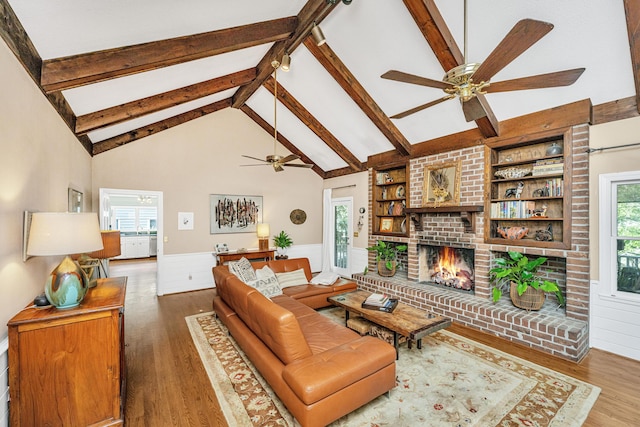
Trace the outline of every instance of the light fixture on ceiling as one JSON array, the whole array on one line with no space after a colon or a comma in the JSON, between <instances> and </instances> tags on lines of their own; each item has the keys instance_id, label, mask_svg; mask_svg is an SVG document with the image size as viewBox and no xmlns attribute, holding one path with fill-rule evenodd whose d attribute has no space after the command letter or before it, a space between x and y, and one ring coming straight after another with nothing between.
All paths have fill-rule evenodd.
<instances>
[{"instance_id":1,"label":"light fixture on ceiling","mask_svg":"<svg viewBox=\"0 0 640 427\"><path fill-rule=\"evenodd\" d=\"M326 0L327 4L335 4L339 1L337 0ZM343 4L348 5L352 3L352 0L342 0Z\"/></svg>"},{"instance_id":2,"label":"light fixture on ceiling","mask_svg":"<svg viewBox=\"0 0 640 427\"><path fill-rule=\"evenodd\" d=\"M320 27L315 24L315 21L314 23L311 32L313 38L317 46L320 46L326 43L326 40L324 35Z\"/></svg>"},{"instance_id":3,"label":"light fixture on ceiling","mask_svg":"<svg viewBox=\"0 0 640 427\"><path fill-rule=\"evenodd\" d=\"M290 69L290 57L288 53L285 53L283 56L282 61L280 67L284 72L288 72Z\"/></svg>"}]
</instances>

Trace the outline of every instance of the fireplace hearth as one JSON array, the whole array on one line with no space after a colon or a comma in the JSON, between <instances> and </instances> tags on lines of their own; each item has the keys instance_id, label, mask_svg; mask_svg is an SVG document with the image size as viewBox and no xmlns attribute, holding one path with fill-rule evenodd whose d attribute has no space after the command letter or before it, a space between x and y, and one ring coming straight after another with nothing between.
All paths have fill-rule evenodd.
<instances>
[{"instance_id":1,"label":"fireplace hearth","mask_svg":"<svg viewBox=\"0 0 640 427\"><path fill-rule=\"evenodd\" d=\"M418 282L467 292L474 293L475 285L474 257L475 253L474 249L445 246L426 245L422 244L418 246L419 264L419 273Z\"/></svg>"}]
</instances>

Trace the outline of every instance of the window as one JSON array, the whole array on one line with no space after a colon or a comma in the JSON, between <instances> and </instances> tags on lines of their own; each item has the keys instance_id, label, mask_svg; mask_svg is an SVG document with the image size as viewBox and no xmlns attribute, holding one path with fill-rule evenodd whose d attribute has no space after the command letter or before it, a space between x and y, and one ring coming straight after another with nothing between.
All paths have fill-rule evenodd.
<instances>
[{"instance_id":1,"label":"window","mask_svg":"<svg viewBox=\"0 0 640 427\"><path fill-rule=\"evenodd\" d=\"M624 173L602 175L600 179L600 223L601 227L600 238L600 280L608 294L627 299L640 301L640 172L628 172Z\"/></svg>"},{"instance_id":2,"label":"window","mask_svg":"<svg viewBox=\"0 0 640 427\"><path fill-rule=\"evenodd\" d=\"M157 215L157 207L113 207L113 216L115 220L115 229L119 230L122 232L142 232L155 231L156 229Z\"/></svg>"}]
</instances>

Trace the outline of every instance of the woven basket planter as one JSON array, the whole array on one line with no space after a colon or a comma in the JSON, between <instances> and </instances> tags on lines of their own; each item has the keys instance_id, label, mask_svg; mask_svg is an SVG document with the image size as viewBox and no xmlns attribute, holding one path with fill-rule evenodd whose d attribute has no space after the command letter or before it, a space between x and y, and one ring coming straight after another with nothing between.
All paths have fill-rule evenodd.
<instances>
[{"instance_id":1,"label":"woven basket planter","mask_svg":"<svg viewBox=\"0 0 640 427\"><path fill-rule=\"evenodd\" d=\"M392 261L393 267L390 271L386 266L386 261L382 260L381 260L379 261L378 262L378 273L380 276L387 277L391 277L395 275L397 262L396 261Z\"/></svg>"},{"instance_id":2,"label":"woven basket planter","mask_svg":"<svg viewBox=\"0 0 640 427\"><path fill-rule=\"evenodd\" d=\"M536 311L541 309L545 300L545 293L543 290L530 287L521 295L518 294L517 285L513 282L510 283L510 295L513 305L519 308L529 311L533 310Z\"/></svg>"}]
</instances>

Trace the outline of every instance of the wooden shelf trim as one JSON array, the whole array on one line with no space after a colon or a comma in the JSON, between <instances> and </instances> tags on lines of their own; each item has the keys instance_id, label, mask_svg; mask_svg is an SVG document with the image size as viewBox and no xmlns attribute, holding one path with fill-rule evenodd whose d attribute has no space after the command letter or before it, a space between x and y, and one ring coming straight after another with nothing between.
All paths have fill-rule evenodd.
<instances>
[{"instance_id":1,"label":"wooden shelf trim","mask_svg":"<svg viewBox=\"0 0 640 427\"><path fill-rule=\"evenodd\" d=\"M484 206L480 205L468 205L464 206L451 206L429 207L408 208L404 211L409 214L416 230L417 231L422 231L423 215L427 214L450 213L460 213L460 216L465 228L465 233L475 233L476 228L475 221L475 214L484 211Z\"/></svg>"}]
</instances>

